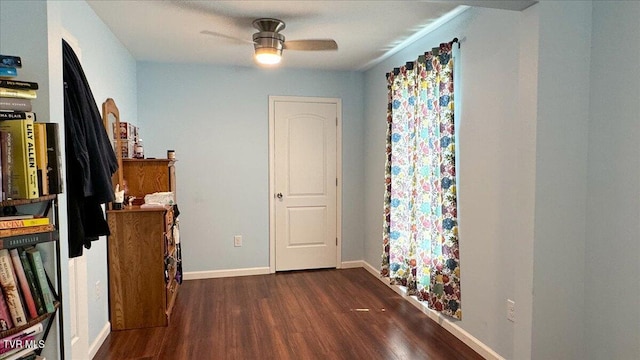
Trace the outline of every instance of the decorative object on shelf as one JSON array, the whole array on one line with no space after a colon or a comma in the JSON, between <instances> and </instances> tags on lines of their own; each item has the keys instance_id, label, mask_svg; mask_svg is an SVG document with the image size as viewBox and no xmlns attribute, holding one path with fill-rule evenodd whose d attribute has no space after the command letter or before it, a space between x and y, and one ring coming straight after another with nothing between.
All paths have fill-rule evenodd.
<instances>
[{"instance_id":1,"label":"decorative object on shelf","mask_svg":"<svg viewBox=\"0 0 640 360\"><path fill-rule=\"evenodd\" d=\"M143 141L140 137L135 143L134 147L134 151L133 158L140 159L144 159L144 152Z\"/></svg>"},{"instance_id":2,"label":"decorative object on shelf","mask_svg":"<svg viewBox=\"0 0 640 360\"><path fill-rule=\"evenodd\" d=\"M113 209L116 210L120 210L123 208L124 196L125 191L124 190L120 190L120 184L117 184L116 187L114 194L115 195L115 199L113 205Z\"/></svg>"}]
</instances>

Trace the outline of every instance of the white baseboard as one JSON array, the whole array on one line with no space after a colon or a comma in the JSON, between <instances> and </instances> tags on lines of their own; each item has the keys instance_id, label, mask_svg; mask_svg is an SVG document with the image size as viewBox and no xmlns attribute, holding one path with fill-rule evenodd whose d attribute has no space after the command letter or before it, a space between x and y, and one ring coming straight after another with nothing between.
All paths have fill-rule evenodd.
<instances>
[{"instance_id":1,"label":"white baseboard","mask_svg":"<svg viewBox=\"0 0 640 360\"><path fill-rule=\"evenodd\" d=\"M365 261L361 261L362 265L363 263L362 267L373 275L377 277L381 280L383 281L388 278L382 278L380 275L380 269L378 269L374 267L367 262Z\"/></svg>"},{"instance_id":2,"label":"white baseboard","mask_svg":"<svg viewBox=\"0 0 640 360\"><path fill-rule=\"evenodd\" d=\"M235 277L241 276L262 275L270 273L270 267L259 267L255 268L248 268L236 269L220 270L202 271L184 272L184 280L208 279L212 278Z\"/></svg>"},{"instance_id":3,"label":"white baseboard","mask_svg":"<svg viewBox=\"0 0 640 360\"><path fill-rule=\"evenodd\" d=\"M365 261L360 261L365 269L401 296L406 300L428 316L442 327L486 359L497 360L506 360L489 347L476 338L447 317L435 311L428 308L424 303L419 301L415 296L407 296L403 287L395 285L391 285L388 278L380 276L380 271Z\"/></svg>"},{"instance_id":4,"label":"white baseboard","mask_svg":"<svg viewBox=\"0 0 640 360\"><path fill-rule=\"evenodd\" d=\"M111 326L109 321L107 321L103 328L100 332L98 336L94 341L89 347L89 359L93 359L104 342L107 338L110 333L110 328Z\"/></svg>"},{"instance_id":5,"label":"white baseboard","mask_svg":"<svg viewBox=\"0 0 640 360\"><path fill-rule=\"evenodd\" d=\"M341 267L342 269L353 268L357 268L364 267L364 261L359 260L357 261L345 261L341 263Z\"/></svg>"}]
</instances>

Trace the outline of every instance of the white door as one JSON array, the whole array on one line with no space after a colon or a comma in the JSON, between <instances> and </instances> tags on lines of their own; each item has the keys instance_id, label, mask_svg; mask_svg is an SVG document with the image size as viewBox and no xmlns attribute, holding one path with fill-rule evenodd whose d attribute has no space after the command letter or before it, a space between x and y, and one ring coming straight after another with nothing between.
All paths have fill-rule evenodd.
<instances>
[{"instance_id":1,"label":"white door","mask_svg":"<svg viewBox=\"0 0 640 360\"><path fill-rule=\"evenodd\" d=\"M88 344L88 317L87 272L86 255L69 259L69 293L70 297L69 301L71 328L71 349L72 359L82 359L87 357L89 353Z\"/></svg>"},{"instance_id":2,"label":"white door","mask_svg":"<svg viewBox=\"0 0 640 360\"><path fill-rule=\"evenodd\" d=\"M273 138L272 209L275 214L273 221L275 240L275 271L338 267L338 149L339 99L299 98L274 98L270 103L272 116Z\"/></svg>"}]
</instances>

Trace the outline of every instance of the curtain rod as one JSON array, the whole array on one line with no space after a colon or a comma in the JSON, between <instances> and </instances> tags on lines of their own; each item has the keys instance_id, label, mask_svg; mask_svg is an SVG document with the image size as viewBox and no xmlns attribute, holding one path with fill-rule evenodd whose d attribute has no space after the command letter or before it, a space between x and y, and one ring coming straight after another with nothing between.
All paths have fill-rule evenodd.
<instances>
[{"instance_id":1,"label":"curtain rod","mask_svg":"<svg viewBox=\"0 0 640 360\"><path fill-rule=\"evenodd\" d=\"M458 47L459 50L461 45L461 44L458 38L454 37L449 43L449 44L453 45L453 43L457 43ZM414 64L413 60L412 62L407 62L405 65L406 69L411 70L413 69ZM396 67L392 71L394 75L398 75L400 72L400 68ZM422 60L420 58L424 59L424 55L420 55L418 58L418 61ZM385 76L388 78L390 75L390 73L386 73ZM433 51L436 51L440 48L433 48L432 52ZM426 52L425 55L427 54Z\"/></svg>"}]
</instances>

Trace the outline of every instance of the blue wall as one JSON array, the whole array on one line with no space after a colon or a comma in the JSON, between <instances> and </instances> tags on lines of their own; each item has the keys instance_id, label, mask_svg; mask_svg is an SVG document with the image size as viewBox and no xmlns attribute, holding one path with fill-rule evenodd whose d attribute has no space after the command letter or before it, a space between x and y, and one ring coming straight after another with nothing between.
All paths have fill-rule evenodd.
<instances>
[{"instance_id":1,"label":"blue wall","mask_svg":"<svg viewBox=\"0 0 640 360\"><path fill-rule=\"evenodd\" d=\"M640 359L640 309L638 302L640 295L640 176L640 81L640 1L620 1L616 2L594 2L591 67L591 79L589 138L588 200L585 273L586 352L591 359Z\"/></svg>"},{"instance_id":2,"label":"blue wall","mask_svg":"<svg viewBox=\"0 0 640 360\"><path fill-rule=\"evenodd\" d=\"M103 102L108 98L113 98L120 111L121 121L136 121L137 107L136 62L126 49L85 2L81 1L60 1L61 10L62 28L76 40L80 50L79 56L86 76L92 90L98 108L101 112ZM108 291L107 248L106 238L102 238L92 243L92 248L85 251L87 267L88 311L89 323L89 346L93 343L108 322ZM101 294L99 300L95 296L95 288L98 281Z\"/></svg>"},{"instance_id":3,"label":"blue wall","mask_svg":"<svg viewBox=\"0 0 640 360\"><path fill-rule=\"evenodd\" d=\"M177 164L177 196L181 214L181 237L183 241L184 271L189 272L227 269L262 268L269 266L268 95L276 95L333 97L342 99L343 139L343 235L342 261L362 259L363 237L362 225L363 139L363 78L361 73L302 70L264 69L256 67L229 67L188 64L164 64L143 62L138 64L138 88L139 122L147 156L165 157L167 148L176 150ZM233 235L243 235L243 247L233 247Z\"/></svg>"}]
</instances>

